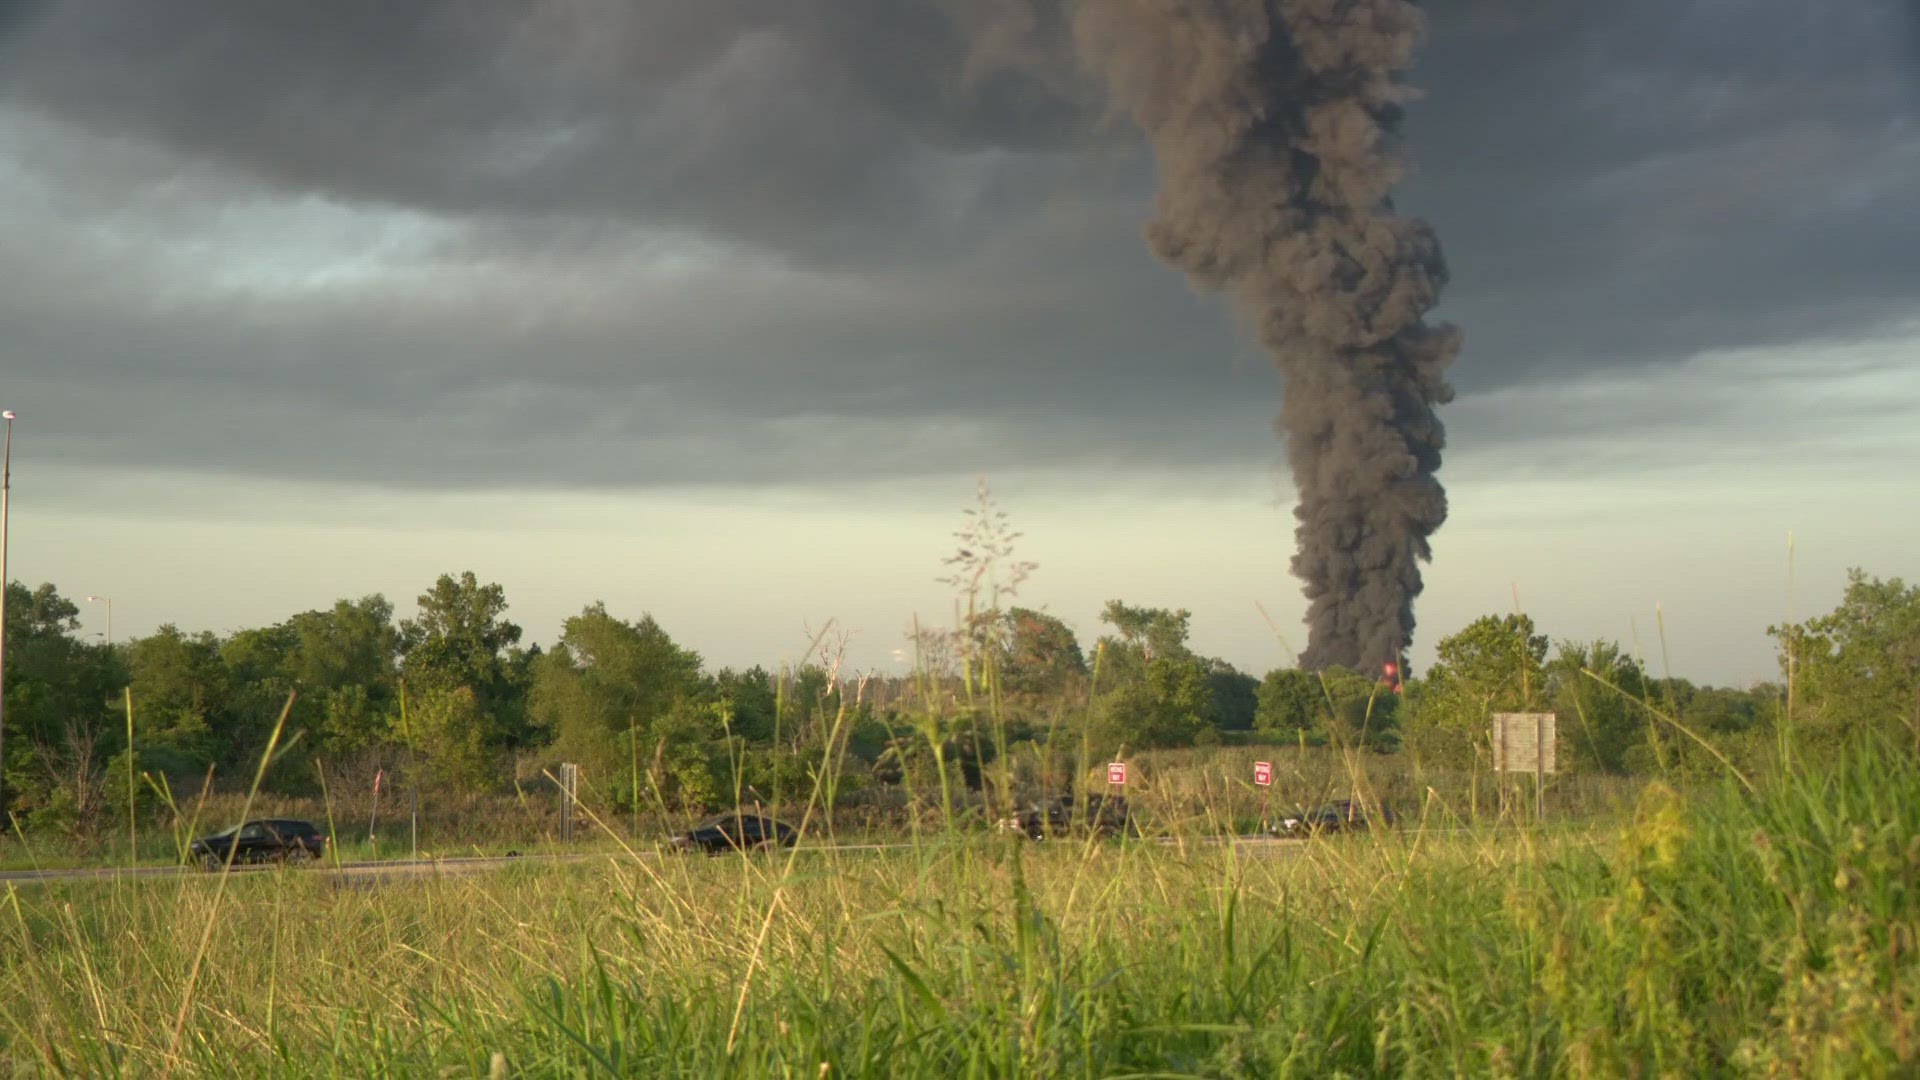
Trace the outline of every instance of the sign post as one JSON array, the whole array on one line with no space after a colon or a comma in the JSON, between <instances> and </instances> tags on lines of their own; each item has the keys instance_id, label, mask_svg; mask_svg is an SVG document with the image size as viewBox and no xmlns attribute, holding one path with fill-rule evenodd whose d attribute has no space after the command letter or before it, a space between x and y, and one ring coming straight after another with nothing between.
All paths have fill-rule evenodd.
<instances>
[{"instance_id":1,"label":"sign post","mask_svg":"<svg viewBox=\"0 0 1920 1080\"><path fill-rule=\"evenodd\" d=\"M576 763L563 763L560 767L561 808L560 821L561 841L568 841L572 839L574 819L574 804L577 798L579 767Z\"/></svg>"},{"instance_id":2,"label":"sign post","mask_svg":"<svg viewBox=\"0 0 1920 1080\"><path fill-rule=\"evenodd\" d=\"M1271 762L1257 760L1254 764L1254 782L1261 790L1260 829L1264 834L1268 827L1267 805L1268 795L1273 779L1273 768Z\"/></svg>"},{"instance_id":3,"label":"sign post","mask_svg":"<svg viewBox=\"0 0 1920 1080\"><path fill-rule=\"evenodd\" d=\"M385 769L377 769L372 788L372 806L370 812L369 832L368 837L370 846L377 846L377 822L378 802Z\"/></svg>"},{"instance_id":4,"label":"sign post","mask_svg":"<svg viewBox=\"0 0 1920 1080\"><path fill-rule=\"evenodd\" d=\"M1544 776L1557 772L1557 718L1555 713L1502 713L1493 715L1492 735L1495 771L1501 773L1533 773L1536 783L1536 817L1544 819Z\"/></svg>"}]
</instances>

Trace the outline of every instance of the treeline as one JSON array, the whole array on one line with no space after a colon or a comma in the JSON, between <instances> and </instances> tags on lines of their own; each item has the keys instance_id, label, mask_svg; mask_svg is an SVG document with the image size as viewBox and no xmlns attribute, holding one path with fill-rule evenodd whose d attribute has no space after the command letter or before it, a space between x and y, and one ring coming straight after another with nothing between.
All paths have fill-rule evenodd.
<instances>
[{"instance_id":1,"label":"treeline","mask_svg":"<svg viewBox=\"0 0 1920 1080\"><path fill-rule=\"evenodd\" d=\"M1838 609L1802 624L1772 628L1782 661L1780 682L1728 690L1657 676L1618 642L1551 641L1526 615L1486 616L1440 641L1436 665L1396 683L1376 672L1275 670L1258 677L1190 649L1188 611L1108 604L1102 636L1085 648L1068 625L1041 611L983 600L975 572L961 628L914 632L915 673L897 678L847 671L828 636L791 670L712 670L649 616L626 620L595 603L566 621L553 647L524 646L502 588L468 574L441 576L404 619L378 594L225 636L164 626L147 637L109 645L80 636L78 606L51 586L6 586L5 807L22 829L86 831L123 813L131 768L137 800L213 775L231 781L249 778L287 710L267 783L287 792L312 788L315 758L359 775L378 771L451 792L512 791L563 760L582 764L592 798L608 806L694 808L806 793L825 774L841 801L889 788L979 787L1000 755L1032 761L1050 749L1105 755L1140 749L1251 742L1340 746L1415 755L1431 767L1485 768L1490 713L1549 709L1560 715L1561 759L1573 772L1682 774L1750 767L1781 753L1819 753L1865 734L1920 744L1920 589L1855 573Z\"/></svg>"}]
</instances>

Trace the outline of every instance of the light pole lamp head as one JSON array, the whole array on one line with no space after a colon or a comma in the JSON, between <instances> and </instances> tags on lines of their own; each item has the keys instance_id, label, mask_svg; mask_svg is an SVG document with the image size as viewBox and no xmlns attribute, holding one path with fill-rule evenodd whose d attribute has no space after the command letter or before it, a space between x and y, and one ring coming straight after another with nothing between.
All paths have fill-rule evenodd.
<instances>
[{"instance_id":1,"label":"light pole lamp head","mask_svg":"<svg viewBox=\"0 0 1920 1080\"><path fill-rule=\"evenodd\" d=\"M12 410L0 411L0 419L7 421L12 421L17 418L16 413Z\"/></svg>"}]
</instances>

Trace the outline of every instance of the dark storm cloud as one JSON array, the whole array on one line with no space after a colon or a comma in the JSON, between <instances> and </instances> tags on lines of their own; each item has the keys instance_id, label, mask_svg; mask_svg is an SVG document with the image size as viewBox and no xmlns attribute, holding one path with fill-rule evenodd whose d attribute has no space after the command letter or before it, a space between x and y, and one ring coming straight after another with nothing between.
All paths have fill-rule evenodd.
<instances>
[{"instance_id":1,"label":"dark storm cloud","mask_svg":"<svg viewBox=\"0 0 1920 1080\"><path fill-rule=\"evenodd\" d=\"M817 478L824 461L768 450L755 425L791 449L812 429L844 474L1090 460L1272 461L1273 375L1219 306L1194 297L1138 243L1153 188L1152 164L1123 125L1103 124L1062 86L992 69L934 0L336 0L327 4L197 0L0 3L0 358L10 406L25 392L74 416L43 432L69 460L418 481L531 479L653 483L674 475ZM1444 236L1453 280L1440 314L1473 330L1454 375L1470 411L1477 391L1677 362L1700 351L1859 334L1909 312L1920 285L1913 179L1920 174L1912 7L1894 0L1815 5L1789 0L1434 0L1407 130L1414 172L1401 200ZM365 279L276 290L257 282L351 260L385 263ZM695 241L724 249L687 274L640 272L662 246ZM361 234L392 217L399 240ZM295 230L288 207L322 207ZM510 424L495 411L516 400L527 408Z\"/></svg>"},{"instance_id":2,"label":"dark storm cloud","mask_svg":"<svg viewBox=\"0 0 1920 1080\"><path fill-rule=\"evenodd\" d=\"M1639 0L1608 4L1447 0L1429 18L1435 36L1416 76L1429 93L1407 129L1417 171L1409 203L1436 219L1456 273L1447 314L1474 328L1469 357L1457 370L1463 389L1598 363L1666 361L1700 350L1850 333L1911 309L1920 289L1920 217L1906 193L1920 172L1920 104L1900 29L1910 6L1900 0L1852 0L1837 4Z\"/></svg>"},{"instance_id":3,"label":"dark storm cloud","mask_svg":"<svg viewBox=\"0 0 1920 1080\"><path fill-rule=\"evenodd\" d=\"M893 234L928 232L925 200L941 198L932 160L989 149L1017 152L1067 139L1068 105L1010 78L964 80L968 45L934 3L893 0L330 0L326 3L258 3L251 0L83 0L49 7L14 33L3 68L13 92L36 107L85 127L146 140L298 190L459 215L622 218L749 239L830 262L890 248Z\"/></svg>"}]
</instances>

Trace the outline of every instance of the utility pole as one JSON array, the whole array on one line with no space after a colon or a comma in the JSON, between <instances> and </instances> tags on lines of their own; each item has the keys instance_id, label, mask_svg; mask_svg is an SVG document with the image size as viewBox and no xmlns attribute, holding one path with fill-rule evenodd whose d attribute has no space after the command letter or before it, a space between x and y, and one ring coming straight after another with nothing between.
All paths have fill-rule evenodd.
<instances>
[{"instance_id":1,"label":"utility pole","mask_svg":"<svg viewBox=\"0 0 1920 1080\"><path fill-rule=\"evenodd\" d=\"M126 718L127 756L127 809L129 829L129 867L137 863L137 830L135 813L136 799L136 761L134 738L134 717L130 686L123 687ZM106 622L103 638L110 655L112 647L112 598L104 595L89 594L84 599L91 603L103 603L105 607Z\"/></svg>"},{"instance_id":2,"label":"utility pole","mask_svg":"<svg viewBox=\"0 0 1920 1080\"><path fill-rule=\"evenodd\" d=\"M4 673L6 620L5 613L5 600L9 578L7 572L7 528L10 492L10 466L12 425L17 416L13 410L3 410L0 414L5 426L4 455L0 459L0 809L4 809L6 801L4 738L5 677Z\"/></svg>"},{"instance_id":3,"label":"utility pole","mask_svg":"<svg viewBox=\"0 0 1920 1080\"><path fill-rule=\"evenodd\" d=\"M105 625L104 640L110 650L113 641L112 626L112 598L108 596L89 594L85 599L89 602L99 602L105 604Z\"/></svg>"}]
</instances>

